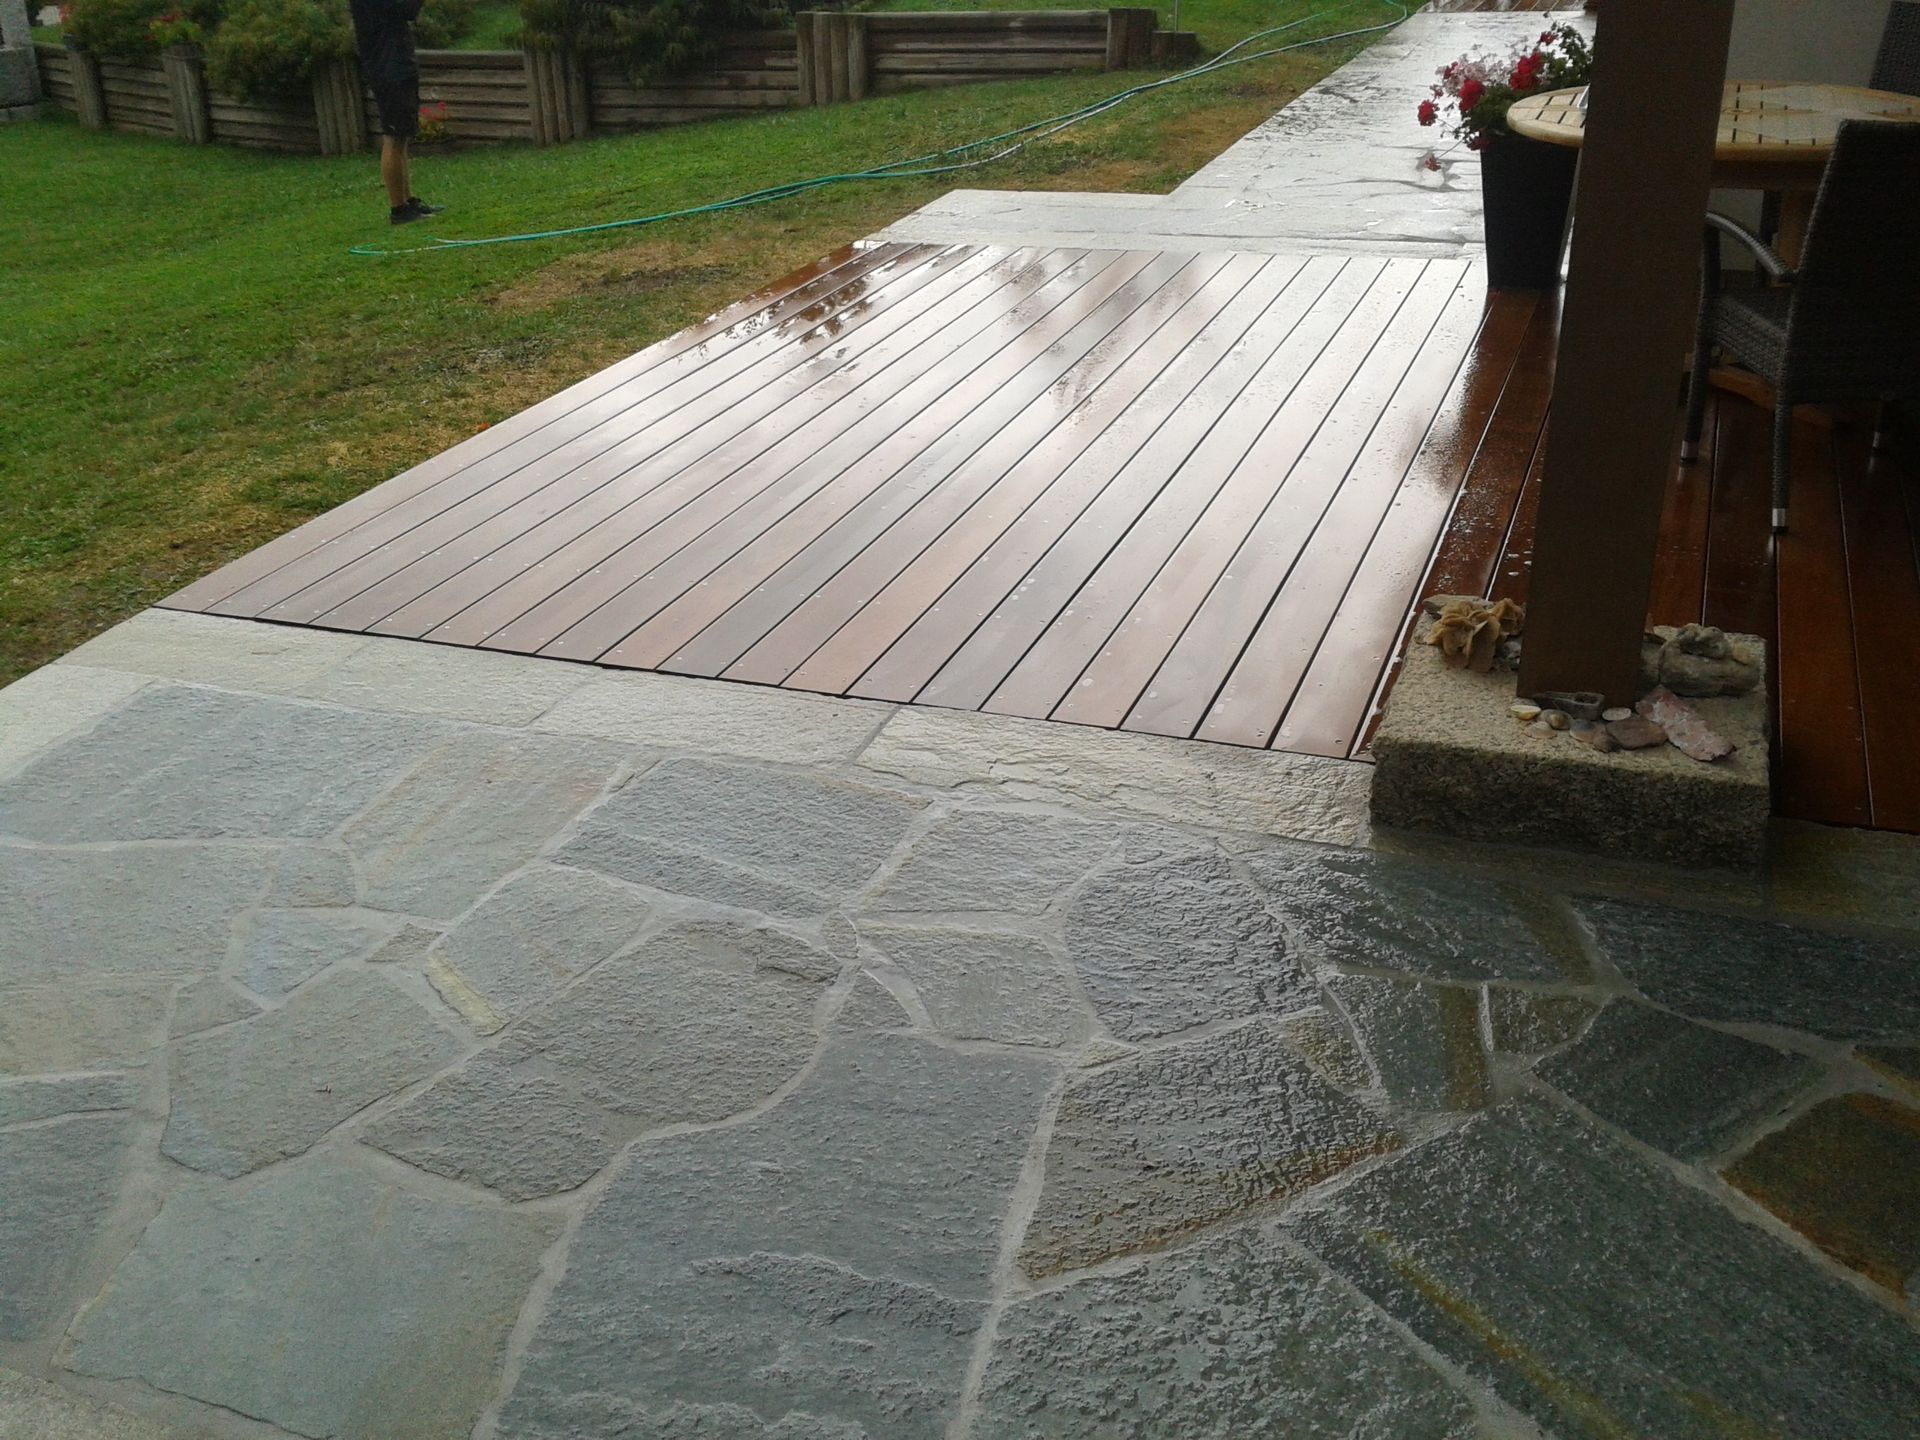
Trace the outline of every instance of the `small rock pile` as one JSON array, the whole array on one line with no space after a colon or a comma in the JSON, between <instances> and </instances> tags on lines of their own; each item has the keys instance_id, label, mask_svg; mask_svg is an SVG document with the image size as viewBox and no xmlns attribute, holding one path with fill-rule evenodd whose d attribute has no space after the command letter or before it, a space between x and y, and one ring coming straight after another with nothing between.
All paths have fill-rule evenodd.
<instances>
[{"instance_id":1,"label":"small rock pile","mask_svg":"<svg viewBox=\"0 0 1920 1440\"><path fill-rule=\"evenodd\" d=\"M1694 624L1677 628L1661 627L1647 633L1650 648L1643 665L1644 693L1633 707L1607 707L1603 696L1589 692L1547 692L1514 701L1509 714L1545 739L1565 734L1600 753L1643 750L1669 743L1694 760L1709 764L1734 753L1736 747L1719 735L1683 698L1736 697L1750 692L1760 683L1760 665L1718 628ZM1438 594L1425 600L1422 608L1435 618L1422 641L1438 647L1449 665L1478 672L1518 668L1524 609L1510 601Z\"/></svg>"}]
</instances>

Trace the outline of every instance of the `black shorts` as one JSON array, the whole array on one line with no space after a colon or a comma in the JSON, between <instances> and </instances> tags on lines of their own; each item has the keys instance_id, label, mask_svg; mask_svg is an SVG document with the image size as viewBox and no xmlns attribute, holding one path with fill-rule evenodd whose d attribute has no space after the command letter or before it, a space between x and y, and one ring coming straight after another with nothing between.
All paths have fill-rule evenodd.
<instances>
[{"instance_id":1,"label":"black shorts","mask_svg":"<svg viewBox=\"0 0 1920 1440\"><path fill-rule=\"evenodd\" d=\"M404 46L404 54L394 53L399 47L388 47L389 53L375 57L371 65L367 56L362 57L363 77L375 98L382 134L401 139L409 139L417 134L419 126L420 96L419 71L410 40Z\"/></svg>"}]
</instances>

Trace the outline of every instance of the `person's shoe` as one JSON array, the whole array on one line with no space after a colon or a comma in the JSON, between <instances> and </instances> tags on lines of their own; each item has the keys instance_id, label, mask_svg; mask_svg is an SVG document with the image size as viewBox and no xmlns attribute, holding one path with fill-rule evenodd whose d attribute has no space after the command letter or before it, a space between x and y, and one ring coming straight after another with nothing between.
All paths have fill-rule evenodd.
<instances>
[{"instance_id":1,"label":"person's shoe","mask_svg":"<svg viewBox=\"0 0 1920 1440\"><path fill-rule=\"evenodd\" d=\"M431 215L442 213L445 207L429 204L416 196L409 198L408 205L416 209L423 215Z\"/></svg>"},{"instance_id":2,"label":"person's shoe","mask_svg":"<svg viewBox=\"0 0 1920 1440\"><path fill-rule=\"evenodd\" d=\"M390 223L394 225L408 224L441 212L439 207L430 206L415 198L411 198L403 206L390 208Z\"/></svg>"}]
</instances>

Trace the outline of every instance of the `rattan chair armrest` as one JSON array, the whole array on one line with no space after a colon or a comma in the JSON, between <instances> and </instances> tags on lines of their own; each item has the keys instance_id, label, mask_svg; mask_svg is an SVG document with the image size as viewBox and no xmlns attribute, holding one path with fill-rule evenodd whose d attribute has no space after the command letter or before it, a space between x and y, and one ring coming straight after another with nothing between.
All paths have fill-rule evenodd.
<instances>
[{"instance_id":1,"label":"rattan chair armrest","mask_svg":"<svg viewBox=\"0 0 1920 1440\"><path fill-rule=\"evenodd\" d=\"M1748 229L1727 216L1711 211L1706 216L1706 234L1710 242L1716 241L1718 234L1724 234L1736 240L1749 251L1762 270L1775 282L1791 282L1797 273L1768 245Z\"/></svg>"}]
</instances>

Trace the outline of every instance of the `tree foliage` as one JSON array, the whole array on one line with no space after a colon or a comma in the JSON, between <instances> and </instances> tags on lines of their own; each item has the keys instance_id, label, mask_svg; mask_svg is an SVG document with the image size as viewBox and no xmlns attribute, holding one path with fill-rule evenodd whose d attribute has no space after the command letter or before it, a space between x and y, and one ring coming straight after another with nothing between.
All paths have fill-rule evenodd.
<instances>
[{"instance_id":1,"label":"tree foliage","mask_svg":"<svg viewBox=\"0 0 1920 1440\"><path fill-rule=\"evenodd\" d=\"M722 38L727 32L785 27L792 17L788 5L770 0L520 0L525 29L529 43L574 49L617 59L637 78L659 78L699 69L718 57Z\"/></svg>"}]
</instances>

